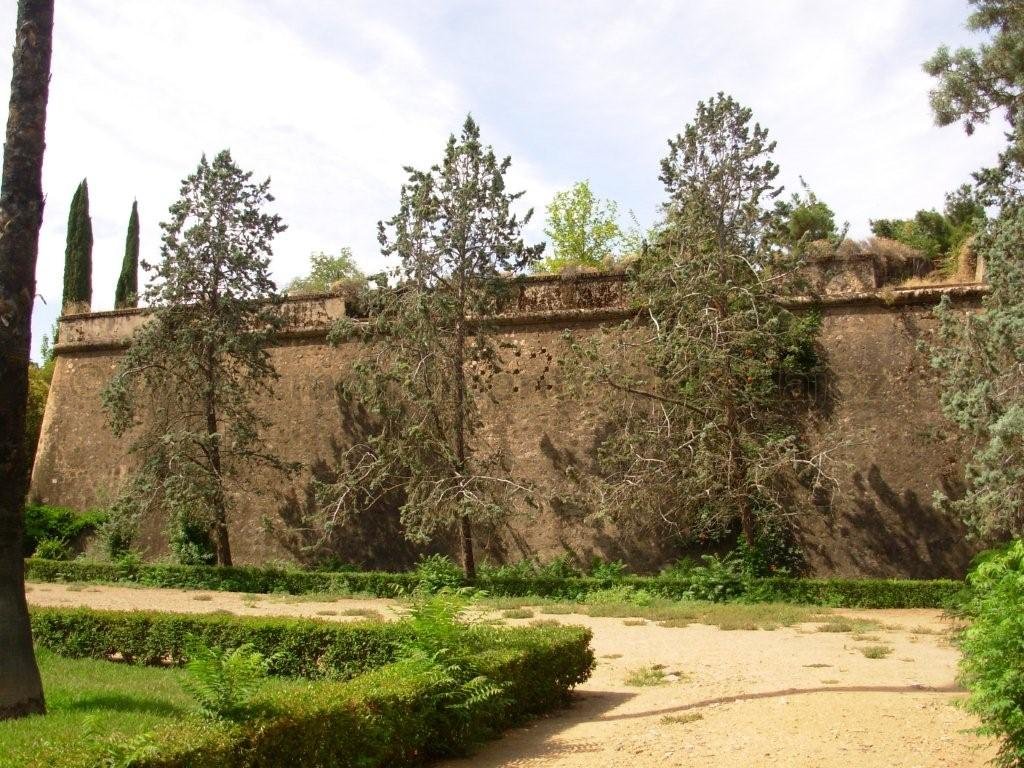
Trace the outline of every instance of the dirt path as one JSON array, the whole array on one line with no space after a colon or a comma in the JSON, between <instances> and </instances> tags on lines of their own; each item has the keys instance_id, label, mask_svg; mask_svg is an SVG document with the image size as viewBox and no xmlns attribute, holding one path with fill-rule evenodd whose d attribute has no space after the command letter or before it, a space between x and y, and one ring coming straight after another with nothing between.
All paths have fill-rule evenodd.
<instances>
[{"instance_id":1,"label":"dirt path","mask_svg":"<svg viewBox=\"0 0 1024 768\"><path fill-rule=\"evenodd\" d=\"M957 656L946 635L949 626L937 611L841 611L842 615L873 620L882 626L855 633L817 631L817 624L767 631L728 631L701 625L676 628L575 615L542 617L592 627L599 664L591 680L580 688L574 707L512 732L468 758L443 763L444 768L611 768L621 766L632 768L767 766L774 768L920 768L984 766L994 756L993 746L964 731L976 723L953 703L962 697L954 684ZM169 590L32 584L28 596L32 605L86 605L96 608L143 608L191 612L229 611L239 615L298 615L340 620L374 611L387 618L398 614L393 603L383 600L341 599L327 602L284 596ZM631 671L660 664L665 683L645 688L625 684ZM884 658L867 658L862 650L875 645L891 649Z\"/></svg>"}]
</instances>

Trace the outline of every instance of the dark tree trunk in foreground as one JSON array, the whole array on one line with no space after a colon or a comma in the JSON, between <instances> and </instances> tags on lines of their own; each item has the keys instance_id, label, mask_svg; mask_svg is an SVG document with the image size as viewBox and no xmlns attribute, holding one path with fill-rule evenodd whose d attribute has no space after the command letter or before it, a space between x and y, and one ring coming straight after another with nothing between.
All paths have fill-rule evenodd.
<instances>
[{"instance_id":1,"label":"dark tree trunk in foreground","mask_svg":"<svg viewBox=\"0 0 1024 768\"><path fill-rule=\"evenodd\" d=\"M34 656L24 587L23 516L26 485L24 435L28 382L28 371L38 240L44 205L41 178L45 138L45 122L52 46L53 0L20 0L18 7L12 81L0 195L0 426L0 538L0 719L45 712L42 684Z\"/></svg>"}]
</instances>

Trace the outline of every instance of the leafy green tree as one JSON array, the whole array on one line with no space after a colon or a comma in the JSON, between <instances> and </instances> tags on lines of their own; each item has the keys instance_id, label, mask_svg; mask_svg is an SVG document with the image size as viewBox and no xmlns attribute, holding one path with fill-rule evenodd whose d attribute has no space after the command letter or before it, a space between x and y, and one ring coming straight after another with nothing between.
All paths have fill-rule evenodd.
<instances>
[{"instance_id":1,"label":"leafy green tree","mask_svg":"<svg viewBox=\"0 0 1024 768\"><path fill-rule=\"evenodd\" d=\"M310 270L307 276L294 278L285 289L287 293L294 294L326 292L339 283L363 282L366 278L357 265L350 248L344 246L336 257L323 252L315 253L310 256Z\"/></svg>"},{"instance_id":2,"label":"leafy green tree","mask_svg":"<svg viewBox=\"0 0 1024 768\"><path fill-rule=\"evenodd\" d=\"M139 225L137 201L133 201L127 232L124 259L115 292L115 308L132 308L137 306L138 302L139 233Z\"/></svg>"},{"instance_id":3,"label":"leafy green tree","mask_svg":"<svg viewBox=\"0 0 1024 768\"><path fill-rule=\"evenodd\" d=\"M334 340L359 338L366 353L340 387L343 396L368 412L375 428L346 453L337 482L320 488L328 528L390 493L402 494L401 518L410 539L426 540L439 531L458 529L466 575L475 576L473 524L501 518L513 494L528 494L526 487L507 476L500 455L474 441L481 427L478 400L491 395L490 379L504 368L500 342L489 322L509 287L507 277L535 263L544 246L525 246L520 232L532 212L519 219L511 209L522 193L509 193L504 185L510 158L499 160L490 147L482 146L478 125L468 116L459 137L450 137L441 163L424 172L409 168L396 215L378 227L384 255L398 257L394 288L377 290L367 324L341 323L332 334Z\"/></svg>"},{"instance_id":4,"label":"leafy green tree","mask_svg":"<svg viewBox=\"0 0 1024 768\"><path fill-rule=\"evenodd\" d=\"M966 469L967 491L963 499L948 502L974 531L982 535L1024 535L1024 355L1024 264L1019 256L1024 248L1024 206L1018 205L1006 210L980 238L979 251L985 256L987 280L992 291L984 298L982 312L964 314L955 310L947 296L937 312L941 321L939 342L932 350L932 364L940 371L942 387L941 401L944 414L974 441L975 449Z\"/></svg>"},{"instance_id":5,"label":"leafy green tree","mask_svg":"<svg viewBox=\"0 0 1024 768\"><path fill-rule=\"evenodd\" d=\"M205 561L215 552L219 564L232 564L228 527L231 484L261 468L289 469L271 453L259 435L268 423L253 410L253 398L270 392L277 375L265 347L282 320L273 301L277 293L268 272L273 238L285 228L279 216L263 211L272 198L268 180L256 184L237 166L226 149L209 162L204 155L195 173L183 180L180 199L170 207L169 221L162 223L161 263L143 266L154 278L144 294L151 318L135 334L103 396L113 433L121 437L142 421L133 449L142 466L118 507L122 515L137 515L143 508L153 506L171 520L172 544L184 561Z\"/></svg>"},{"instance_id":6,"label":"leafy green tree","mask_svg":"<svg viewBox=\"0 0 1024 768\"><path fill-rule=\"evenodd\" d=\"M92 284L92 257L93 237L89 206L87 181L83 179L73 196L69 213L66 244L64 282L62 307L66 312L69 308L73 311L87 310L91 304Z\"/></svg>"},{"instance_id":7,"label":"leafy green tree","mask_svg":"<svg viewBox=\"0 0 1024 768\"><path fill-rule=\"evenodd\" d=\"M975 49L961 49L953 53L943 46L924 67L939 80L931 99L938 123L945 125L961 120L968 133L1000 111L1009 123L1008 143L997 166L975 173L976 189L962 188L947 200L947 215L961 223L977 220L983 213L981 203L997 204L998 214L976 238L975 248L986 264L986 273L991 289L979 313L957 313L947 296L938 310L941 325L938 343L931 348L932 362L939 372L942 386L941 400L944 413L974 442L974 451L966 469L967 493L961 500L947 501L980 534L1024 536L1024 289L1024 266L1020 255L1024 250L1024 188L1020 185L1024 142L1024 60L1018 54L1024 44L1024 17L1018 3L1001 0L971 0L974 8L967 25L977 31L992 30L992 38Z\"/></svg>"},{"instance_id":8,"label":"leafy green tree","mask_svg":"<svg viewBox=\"0 0 1024 768\"><path fill-rule=\"evenodd\" d=\"M1024 15L1017 0L968 0L975 10L968 16L967 27L974 32L991 32L991 38L974 48L960 48L954 51L942 45L924 65L924 70L938 80L930 95L936 122L943 127L960 121L969 136L978 125L986 124L994 115L1002 115L1009 125L1008 142L995 167L983 169L974 176L985 203L1004 201L1020 196L1024 189L1024 82L1021 52L1024 48Z\"/></svg>"},{"instance_id":9,"label":"leafy green tree","mask_svg":"<svg viewBox=\"0 0 1024 768\"><path fill-rule=\"evenodd\" d=\"M542 272L558 272L568 266L577 266L599 268L607 265L615 258L617 250L622 244L624 235L617 222L617 204L613 201L596 198L587 180L576 183L571 189L557 193L547 208L547 225L544 232L551 240L554 252L551 256L536 264L535 269Z\"/></svg>"},{"instance_id":10,"label":"leafy green tree","mask_svg":"<svg viewBox=\"0 0 1024 768\"><path fill-rule=\"evenodd\" d=\"M600 413L613 414L608 434L598 449L600 475L595 495L604 514L642 527L663 529L689 536L721 534L738 522L748 544L755 542L761 529L788 519L787 484L798 467L815 465L802 455L790 388L794 381L813 374L818 365L814 344L818 321L813 315L798 317L779 304L778 297L794 289L794 258L775 241L780 228L773 202L781 191L775 184L778 168L771 158L775 146L762 126L752 123L752 112L728 96L721 94L698 104L695 120L670 142L660 176L668 196L659 234L637 266L631 287L638 313L607 346L601 339L575 342L566 369L571 386L588 388Z\"/></svg>"},{"instance_id":11,"label":"leafy green tree","mask_svg":"<svg viewBox=\"0 0 1024 768\"><path fill-rule=\"evenodd\" d=\"M812 242L828 241L836 245L845 236L846 226L841 231L837 226L833 210L815 194L801 177L802 194L794 192L789 200L778 200L775 205L775 214L777 221L777 239L787 247L796 249L801 248Z\"/></svg>"}]
</instances>

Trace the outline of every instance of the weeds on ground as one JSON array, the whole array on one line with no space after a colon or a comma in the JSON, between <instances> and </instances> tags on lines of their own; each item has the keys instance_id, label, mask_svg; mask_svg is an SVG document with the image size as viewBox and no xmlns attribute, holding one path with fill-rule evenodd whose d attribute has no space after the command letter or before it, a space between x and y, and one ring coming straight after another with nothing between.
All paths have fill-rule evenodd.
<instances>
[{"instance_id":1,"label":"weeds on ground","mask_svg":"<svg viewBox=\"0 0 1024 768\"><path fill-rule=\"evenodd\" d=\"M677 715L667 715L662 717L660 721L662 725L684 724L698 721L703 719L703 715L698 712L688 712Z\"/></svg>"},{"instance_id":2,"label":"weeds on ground","mask_svg":"<svg viewBox=\"0 0 1024 768\"><path fill-rule=\"evenodd\" d=\"M510 619L526 619L533 618L534 612L531 610L523 608L506 609L501 614L503 618Z\"/></svg>"},{"instance_id":3,"label":"weeds on ground","mask_svg":"<svg viewBox=\"0 0 1024 768\"><path fill-rule=\"evenodd\" d=\"M880 628L881 624L876 621L868 619L857 619L841 616L837 616L822 624L816 630L817 632L830 633L862 633L867 630Z\"/></svg>"},{"instance_id":4,"label":"weeds on ground","mask_svg":"<svg viewBox=\"0 0 1024 768\"><path fill-rule=\"evenodd\" d=\"M870 646L862 647L858 649L867 659L882 659L887 657L892 653L892 649L890 646L882 645L872 645Z\"/></svg>"},{"instance_id":5,"label":"weeds on ground","mask_svg":"<svg viewBox=\"0 0 1024 768\"><path fill-rule=\"evenodd\" d=\"M665 666L660 664L653 665L636 668L629 671L624 681L625 684L632 687L649 687L667 684Z\"/></svg>"}]
</instances>

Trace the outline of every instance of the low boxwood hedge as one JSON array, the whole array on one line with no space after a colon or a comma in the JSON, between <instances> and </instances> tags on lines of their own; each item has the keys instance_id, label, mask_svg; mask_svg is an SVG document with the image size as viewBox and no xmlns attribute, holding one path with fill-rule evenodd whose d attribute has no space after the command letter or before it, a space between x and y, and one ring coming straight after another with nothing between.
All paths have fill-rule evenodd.
<instances>
[{"instance_id":1,"label":"low boxwood hedge","mask_svg":"<svg viewBox=\"0 0 1024 768\"><path fill-rule=\"evenodd\" d=\"M369 768L414 765L433 758L460 753L474 743L532 715L542 713L565 702L573 686L587 679L594 663L589 631L579 627L487 631L486 645L471 655L472 667L502 687L502 696L454 710L448 706L452 685L430 669L403 661L374 668L348 681L320 680L303 685L268 689L253 702L254 718L238 723L213 722L191 718L148 735L132 757L131 765L141 768L251 768L287 765L297 768L328 766ZM37 764L49 768L67 768L101 764L103 757L94 743L62 745L53 752L42 751ZM100 612L97 621L86 622L82 611L63 611L80 637L97 630L129 626L124 614ZM233 633L236 642L265 636L240 632L239 624L264 622L213 616L207 620ZM54 629L58 611L36 612L33 621ZM165 625L150 613L143 625L155 636ZM319 622L306 621L314 639L321 636ZM121 642L138 642L132 633ZM358 635L365 627L347 627Z\"/></svg>"},{"instance_id":2,"label":"low boxwood hedge","mask_svg":"<svg viewBox=\"0 0 1024 768\"><path fill-rule=\"evenodd\" d=\"M240 617L218 614L182 614L136 611L104 611L81 608L33 608L30 615L35 642L60 655L75 658L114 659L145 665L184 664L187 644L194 638L209 646L232 647L249 644L270 660L270 674L310 678L347 678L394 661L400 644L411 639L414 631L408 622L361 621L341 623L305 619ZM585 628L571 627L515 628L480 627L464 637L473 652L494 648L531 650L542 646L556 648L566 645L585 649L591 636ZM557 670L549 670L557 678Z\"/></svg>"},{"instance_id":3,"label":"low boxwood hedge","mask_svg":"<svg viewBox=\"0 0 1024 768\"><path fill-rule=\"evenodd\" d=\"M150 586L261 593L362 593L385 597L413 590L421 582L416 573L307 571L252 567L185 566L162 564L122 564L85 561L56 561L31 558L26 561L26 576L31 581L129 583ZM958 603L965 588L964 582L952 580L765 578L745 581L737 598L749 601L778 601L852 608L945 608ZM471 585L494 596L546 598L564 600L585 600L589 593L623 585L671 599L686 599L692 596L694 582L688 578L649 576L626 576L618 578L560 577L482 577Z\"/></svg>"}]
</instances>

